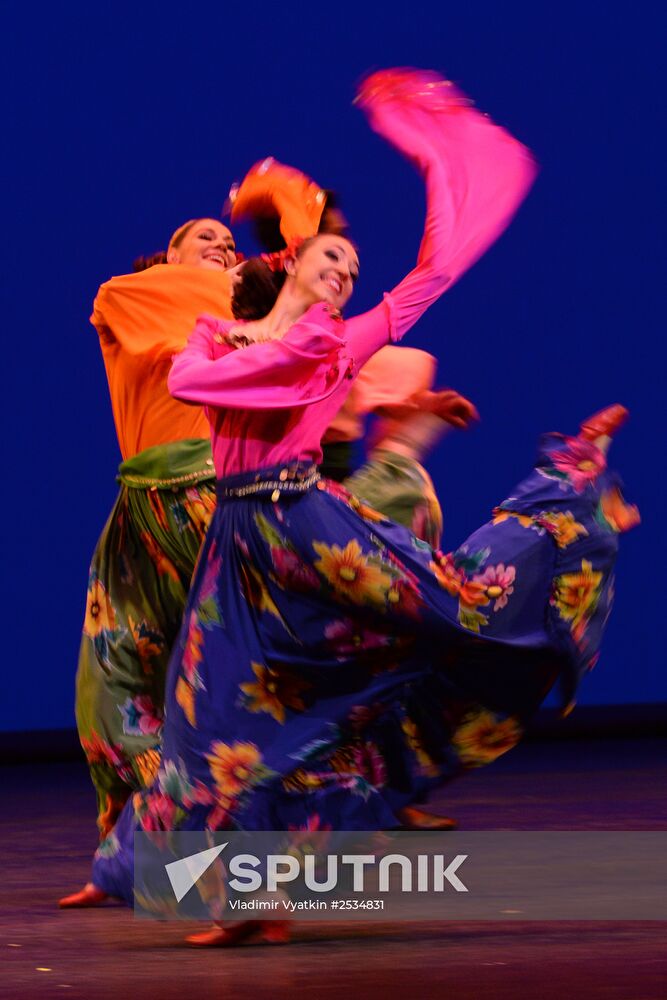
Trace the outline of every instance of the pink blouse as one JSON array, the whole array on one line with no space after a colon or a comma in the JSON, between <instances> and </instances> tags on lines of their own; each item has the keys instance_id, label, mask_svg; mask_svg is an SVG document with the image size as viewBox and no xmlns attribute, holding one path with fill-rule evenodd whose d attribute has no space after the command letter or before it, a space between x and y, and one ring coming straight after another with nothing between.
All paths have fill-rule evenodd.
<instances>
[{"instance_id":1,"label":"pink blouse","mask_svg":"<svg viewBox=\"0 0 667 1000\"><path fill-rule=\"evenodd\" d=\"M456 89L429 91L417 86L406 96L403 77L402 88L366 88L360 99L373 127L418 165L425 178L427 202L425 230L415 269L371 311L344 321L323 302L312 306L279 340L238 347L238 336L228 336L232 329L241 334L241 322L201 316L184 350L174 360L167 385L176 398L204 405L211 426L215 467L218 478L296 460L321 461L320 440L343 403L360 368L382 345L400 340L426 310L475 261L506 227L532 182L535 172L534 161L526 148L462 100Z\"/></svg>"}]
</instances>

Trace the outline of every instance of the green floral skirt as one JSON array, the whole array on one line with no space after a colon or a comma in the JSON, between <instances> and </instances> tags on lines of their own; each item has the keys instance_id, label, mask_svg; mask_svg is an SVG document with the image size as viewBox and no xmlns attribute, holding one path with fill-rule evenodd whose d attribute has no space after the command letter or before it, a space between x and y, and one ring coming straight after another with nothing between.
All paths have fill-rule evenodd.
<instances>
[{"instance_id":1,"label":"green floral skirt","mask_svg":"<svg viewBox=\"0 0 667 1000\"><path fill-rule=\"evenodd\" d=\"M371 454L368 462L344 481L345 488L391 520L408 528L418 537L433 547L438 547L443 527L442 513L431 478L423 467L416 461L387 450L376 449Z\"/></svg>"},{"instance_id":2,"label":"green floral skirt","mask_svg":"<svg viewBox=\"0 0 667 1000\"><path fill-rule=\"evenodd\" d=\"M147 449L119 466L120 493L96 547L91 564L76 687L76 716L79 733L98 798L98 826L103 837L109 832L131 791L149 785L157 770L163 721L165 675L171 649L178 632L197 557L215 506L215 478L209 440L193 439Z\"/></svg>"}]
</instances>

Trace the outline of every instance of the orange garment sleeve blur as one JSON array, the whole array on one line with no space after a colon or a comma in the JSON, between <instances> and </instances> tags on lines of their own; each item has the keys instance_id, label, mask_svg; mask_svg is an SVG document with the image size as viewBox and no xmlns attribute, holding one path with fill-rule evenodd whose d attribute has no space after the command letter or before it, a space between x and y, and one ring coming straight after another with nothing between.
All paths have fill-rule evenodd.
<instances>
[{"instance_id":1,"label":"orange garment sleeve blur","mask_svg":"<svg viewBox=\"0 0 667 1000\"><path fill-rule=\"evenodd\" d=\"M234 194L231 215L232 222L263 215L275 215L279 220L281 233L287 245L296 239L304 239L317 234L326 199L325 192L313 181L300 171L279 162L270 157L252 167Z\"/></svg>"},{"instance_id":2,"label":"orange garment sleeve blur","mask_svg":"<svg viewBox=\"0 0 667 1000\"><path fill-rule=\"evenodd\" d=\"M390 345L382 348L363 366L348 397L324 436L324 443L342 442L359 440L364 435L364 420L367 415L385 406L406 402L416 392L431 388L435 377L436 361L434 357L421 349Z\"/></svg>"},{"instance_id":3,"label":"orange garment sleeve blur","mask_svg":"<svg viewBox=\"0 0 667 1000\"><path fill-rule=\"evenodd\" d=\"M226 272L167 264L154 266L138 273L115 277L101 286L95 301L91 321L98 331L108 381L117 436L123 459L127 459L149 447L192 438L209 438L210 429L202 408L176 401L168 392L167 381L173 354L182 351L200 313L209 313L222 318L231 318L231 284Z\"/></svg>"}]
</instances>

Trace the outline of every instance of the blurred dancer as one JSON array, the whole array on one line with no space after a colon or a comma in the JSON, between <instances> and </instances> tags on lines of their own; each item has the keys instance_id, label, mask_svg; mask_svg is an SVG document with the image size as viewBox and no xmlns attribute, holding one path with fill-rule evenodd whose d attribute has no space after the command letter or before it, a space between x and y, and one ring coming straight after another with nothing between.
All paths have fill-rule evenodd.
<instances>
[{"instance_id":1,"label":"blurred dancer","mask_svg":"<svg viewBox=\"0 0 667 1000\"><path fill-rule=\"evenodd\" d=\"M215 504L215 479L207 421L201 409L175 400L166 389L172 355L183 348L197 316L204 310L231 316L229 269L237 263L235 244L230 230L215 219L189 220L173 234L167 252L135 262L136 273L115 277L100 287L91 319L99 334L122 461L118 474L120 493L95 550L91 564L76 687L76 713L78 729L97 795L100 836L105 837L131 791L150 782L157 769L163 717L165 670L178 629L196 558Z\"/></svg>"}]
</instances>

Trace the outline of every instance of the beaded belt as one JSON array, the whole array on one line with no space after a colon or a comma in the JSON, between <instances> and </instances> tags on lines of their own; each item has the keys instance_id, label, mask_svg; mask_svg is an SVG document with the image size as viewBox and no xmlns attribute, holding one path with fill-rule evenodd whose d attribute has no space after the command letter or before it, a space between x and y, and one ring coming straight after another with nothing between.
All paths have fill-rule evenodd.
<instances>
[{"instance_id":1,"label":"beaded belt","mask_svg":"<svg viewBox=\"0 0 667 1000\"><path fill-rule=\"evenodd\" d=\"M319 471L315 465L296 464L283 467L274 467L243 475L235 476L219 480L217 485L218 497L222 499L240 499L245 497L270 494L271 501L275 503L285 494L302 494L311 489L321 478Z\"/></svg>"}]
</instances>

